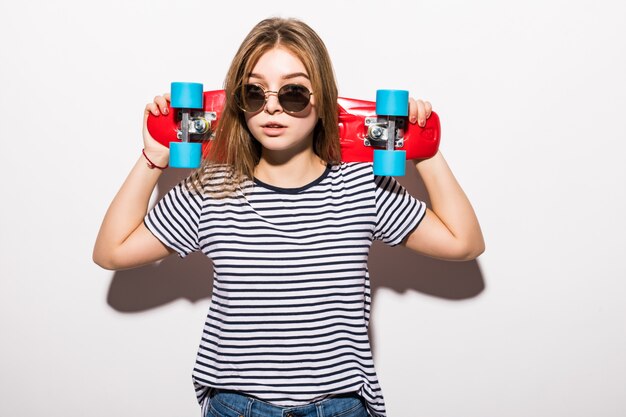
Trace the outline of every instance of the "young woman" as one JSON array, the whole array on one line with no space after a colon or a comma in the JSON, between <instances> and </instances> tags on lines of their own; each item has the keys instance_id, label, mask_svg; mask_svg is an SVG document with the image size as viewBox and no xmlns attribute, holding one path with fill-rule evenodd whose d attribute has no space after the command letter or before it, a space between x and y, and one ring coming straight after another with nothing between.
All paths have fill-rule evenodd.
<instances>
[{"instance_id":1,"label":"young woman","mask_svg":"<svg viewBox=\"0 0 626 417\"><path fill-rule=\"evenodd\" d=\"M194 385L205 416L332 417L385 416L385 405L375 372L368 336L370 296L367 258L372 241L377 238L391 245L401 244L424 255L451 260L471 260L485 250L481 231L472 207L441 154L415 163L431 198L432 210L411 196L392 177L375 177L369 163L341 163L337 118L337 90L330 60L323 42L311 28L298 20L277 18L262 21L252 29L237 52L225 80L227 100L210 153L200 169L173 189L146 215L149 198L168 159L168 150L151 138L144 124L144 154L140 157L105 215L94 249L94 262L107 269L131 268L161 259L174 252L183 257L194 251L201 251L211 258L215 270L212 299L193 374ZM428 102L410 99L409 122L424 124L432 109ZM166 114L169 108L167 95L147 105L144 116Z\"/></svg>"}]
</instances>

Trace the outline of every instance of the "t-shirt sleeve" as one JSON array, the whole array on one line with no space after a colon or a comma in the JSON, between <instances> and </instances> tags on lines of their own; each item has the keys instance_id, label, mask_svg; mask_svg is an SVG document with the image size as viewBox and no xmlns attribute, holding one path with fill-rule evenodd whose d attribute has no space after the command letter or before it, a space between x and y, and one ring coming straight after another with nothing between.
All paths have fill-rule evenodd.
<instances>
[{"instance_id":1,"label":"t-shirt sleeve","mask_svg":"<svg viewBox=\"0 0 626 417\"><path fill-rule=\"evenodd\" d=\"M376 214L377 220L374 234L374 238L382 241L391 246L395 246L399 244L417 227L424 217L426 213L426 204L410 195L403 186L392 177L375 176L374 180L376 187L375 197L376 199Z\"/></svg>"},{"instance_id":2,"label":"t-shirt sleeve","mask_svg":"<svg viewBox=\"0 0 626 417\"><path fill-rule=\"evenodd\" d=\"M181 258L199 249L198 229L203 200L201 195L195 191L190 191L186 185L186 181L182 181L168 192L147 214L144 219L144 224L161 242L178 253Z\"/></svg>"}]
</instances>

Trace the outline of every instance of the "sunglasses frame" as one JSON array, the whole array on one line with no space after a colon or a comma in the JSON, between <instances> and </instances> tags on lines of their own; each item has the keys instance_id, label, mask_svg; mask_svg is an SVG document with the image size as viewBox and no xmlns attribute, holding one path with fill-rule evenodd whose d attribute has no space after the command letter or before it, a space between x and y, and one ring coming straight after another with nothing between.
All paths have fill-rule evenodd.
<instances>
[{"instance_id":1,"label":"sunglasses frame","mask_svg":"<svg viewBox=\"0 0 626 417\"><path fill-rule=\"evenodd\" d=\"M264 109L267 104L267 101L270 95L275 94L280 105L284 112L291 114L296 114L305 110L310 104L311 96L315 94L310 91L307 87L301 84L293 83L286 84L280 87L278 91L265 90L260 84L252 83L247 83L241 85L235 92L234 94L237 105L241 110L247 113L255 113ZM306 105L301 110L293 111L286 109L281 100L280 93L284 88L295 86L302 88L308 93L308 99ZM247 86L252 86L257 87L264 93L264 100L258 109L252 110L245 109L242 104L242 100L240 95Z\"/></svg>"}]
</instances>

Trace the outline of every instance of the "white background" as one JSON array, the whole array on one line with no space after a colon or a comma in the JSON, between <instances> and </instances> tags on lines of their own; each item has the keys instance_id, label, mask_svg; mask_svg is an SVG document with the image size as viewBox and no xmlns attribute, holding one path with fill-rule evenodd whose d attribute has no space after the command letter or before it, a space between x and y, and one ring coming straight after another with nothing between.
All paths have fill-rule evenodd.
<instances>
[{"instance_id":1,"label":"white background","mask_svg":"<svg viewBox=\"0 0 626 417\"><path fill-rule=\"evenodd\" d=\"M196 1L1 1L0 6L0 123L2 191L0 211L0 416L198 416L190 375L210 295L210 264L197 256L182 262L171 257L159 266L115 273L101 269L91 262L91 249L104 212L141 150L141 123L144 104L169 89L170 81L203 81L205 89L220 88L228 65L243 37L259 19L274 15L300 17L318 31L331 51L342 96L373 100L377 88L402 88L431 101L443 122L442 151L474 205L485 234L487 250L476 262L450 263L429 260L402 249L374 248L371 263L374 297L372 335L377 367L390 416L468 417L581 416L620 417L626 415L626 330L625 205L626 13L623 1L400 1L319 2L269 1L251 3ZM416 174L403 179L409 189L424 198ZM170 172L160 191L175 181Z\"/></svg>"}]
</instances>

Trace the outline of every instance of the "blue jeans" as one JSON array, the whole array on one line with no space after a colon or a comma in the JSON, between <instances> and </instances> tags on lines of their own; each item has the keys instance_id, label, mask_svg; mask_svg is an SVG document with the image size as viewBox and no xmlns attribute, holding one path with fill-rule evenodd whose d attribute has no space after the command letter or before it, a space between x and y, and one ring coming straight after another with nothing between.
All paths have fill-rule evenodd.
<instances>
[{"instance_id":1,"label":"blue jeans","mask_svg":"<svg viewBox=\"0 0 626 417\"><path fill-rule=\"evenodd\" d=\"M318 402L302 406L292 407L280 407L231 391L217 390L211 398L206 413L206 417L364 417L368 416L363 400L356 394L344 394L328 398Z\"/></svg>"}]
</instances>

